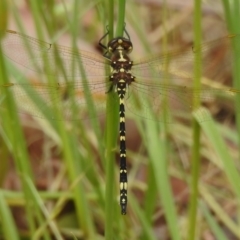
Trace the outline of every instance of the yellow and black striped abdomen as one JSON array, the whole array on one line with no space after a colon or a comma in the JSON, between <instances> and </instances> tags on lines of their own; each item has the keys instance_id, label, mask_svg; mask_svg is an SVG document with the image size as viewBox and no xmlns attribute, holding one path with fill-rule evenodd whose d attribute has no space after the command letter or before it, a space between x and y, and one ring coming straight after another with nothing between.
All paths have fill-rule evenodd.
<instances>
[{"instance_id":1,"label":"yellow and black striped abdomen","mask_svg":"<svg viewBox=\"0 0 240 240\"><path fill-rule=\"evenodd\" d=\"M117 85L117 91L119 98L119 127L120 147L120 198L121 212L122 214L126 214L127 202L127 173L126 152L126 146L125 125L125 109L124 100L126 89L126 83L120 83L118 84Z\"/></svg>"}]
</instances>

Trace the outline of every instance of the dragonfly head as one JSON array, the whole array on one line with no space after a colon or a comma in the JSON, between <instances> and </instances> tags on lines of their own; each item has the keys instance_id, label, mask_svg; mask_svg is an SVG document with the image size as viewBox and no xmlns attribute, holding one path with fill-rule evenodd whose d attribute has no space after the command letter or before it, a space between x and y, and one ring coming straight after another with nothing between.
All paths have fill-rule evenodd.
<instances>
[{"instance_id":1,"label":"dragonfly head","mask_svg":"<svg viewBox=\"0 0 240 240\"><path fill-rule=\"evenodd\" d=\"M121 37L116 37L118 38L114 38L109 42L107 47L108 51L108 52L113 53L116 51L121 50L125 51L126 53L130 53L132 51L133 47L131 41L129 39Z\"/></svg>"}]
</instances>

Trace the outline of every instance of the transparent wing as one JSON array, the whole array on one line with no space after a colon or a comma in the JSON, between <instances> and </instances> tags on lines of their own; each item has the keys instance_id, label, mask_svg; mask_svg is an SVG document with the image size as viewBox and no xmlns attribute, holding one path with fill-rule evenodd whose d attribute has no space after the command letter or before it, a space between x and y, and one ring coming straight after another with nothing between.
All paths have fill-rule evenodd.
<instances>
[{"instance_id":1,"label":"transparent wing","mask_svg":"<svg viewBox=\"0 0 240 240\"><path fill-rule=\"evenodd\" d=\"M0 86L1 106L6 109L6 104L9 100L9 90L11 93L19 107L17 111L25 113L27 112L31 115L36 117L60 120L77 120L91 117L95 117L98 115L93 115L95 110L98 114L105 113L105 109L107 93L107 89L111 87L102 82L95 81L95 84L88 84L77 81L72 83L58 83L51 85L40 83L25 84L11 83ZM112 99L117 105L118 100L117 97ZM58 110L60 115L55 111Z\"/></svg>"},{"instance_id":2,"label":"transparent wing","mask_svg":"<svg viewBox=\"0 0 240 240\"><path fill-rule=\"evenodd\" d=\"M96 77L106 77L105 70L106 63L109 66L110 61L101 56L90 52L84 51L79 51L74 49L59 45L51 44L45 42L28 36L14 31L8 30L5 37L1 43L4 55L19 64L27 68L40 73L49 74L60 77L71 78ZM85 75L83 77L83 71Z\"/></svg>"},{"instance_id":3,"label":"transparent wing","mask_svg":"<svg viewBox=\"0 0 240 240\"><path fill-rule=\"evenodd\" d=\"M87 118L92 115L92 105L96 108L98 112L104 112L105 107L106 93L110 88L111 82L105 83L107 81L104 69L109 62L102 57L83 51L79 52L62 46L55 46L9 30L7 38L3 42L4 53L10 58L20 64L35 71L45 72L45 61L51 65L46 67L54 68L61 66L56 59L60 57L65 74L75 82L64 83L60 82L53 85L39 83L35 84L21 84L13 83L8 85L0 86L0 91L4 93L3 101L8 100L8 96L5 91L12 91L17 103L20 104L24 101L24 105L20 108L27 110L32 115L39 117L43 117L47 116L54 119L59 119L54 112L56 104L59 109L64 109L63 113L64 117L74 120ZM220 68L228 66L230 61L228 57L232 55L228 53L227 61L218 68L219 54L216 59L216 53L221 52L223 61L229 51L229 45L232 38L239 40L239 35L234 35L203 44L188 51L180 51L150 58L136 62L132 68L132 72L136 79L129 87L126 97L126 104L128 109L132 112L144 118L156 119L152 116L152 112L157 113L157 120L171 123L173 117L186 118L193 110L191 104L194 97L198 98L205 104L211 107L216 99L232 99L232 96L238 95L240 91L236 89L225 88L221 85L215 88L203 86L199 89L194 89L189 87L192 79L192 74L188 71L193 67L194 54L201 51L202 55L203 72L212 75L216 80ZM32 55L22 48L22 41L26 41L32 50L34 54ZM223 118L221 110L214 109L217 118ZM82 75L82 69L86 74L86 78L90 77L90 81L86 82ZM78 63L77 68L73 70L72 63ZM118 102L116 94L113 99L114 103ZM176 82L181 85L167 84L168 81L172 83ZM228 101L233 109L233 101ZM30 98L30 101L25 101L25 98ZM206 120L204 114L201 119Z\"/></svg>"},{"instance_id":4,"label":"transparent wing","mask_svg":"<svg viewBox=\"0 0 240 240\"><path fill-rule=\"evenodd\" d=\"M218 78L223 65L225 66L230 65L231 61L231 43L234 38L238 42L240 39L240 35L227 35L229 36L212 41L210 41L194 47L188 50L172 52L154 56L137 61L135 61L132 69L132 73L135 77L143 79L145 81L158 78L160 82L165 82L167 80L181 79L187 84L191 83L192 75L191 69L193 69L193 66L195 55L196 54L200 53L202 57L201 61L202 71L204 75L210 78ZM228 62L222 62L226 60L226 54L228 54ZM236 50L240 53L240 49Z\"/></svg>"},{"instance_id":5,"label":"transparent wing","mask_svg":"<svg viewBox=\"0 0 240 240\"><path fill-rule=\"evenodd\" d=\"M131 90L129 87L129 95L127 105L130 110L136 114L146 118L152 118L152 111L156 112L159 121L165 121L171 124L174 116L182 118L187 118L193 110L191 104L197 97L205 106L210 107L216 119L223 119L225 114L226 109L234 110L234 104L233 97L240 94L240 90L226 87L225 83L229 84L229 78L231 83L231 76L232 52L231 44L232 40L240 41L240 35L229 35L229 36L202 44L187 51L179 51L151 57L135 62L131 73L136 77L136 81L131 86ZM193 81L192 76L192 72L195 55L200 53L202 57L199 64L202 68L203 77L201 89L197 89L191 88ZM198 117L203 121L207 120L207 116L203 115ZM236 48L237 54L240 58L240 49ZM141 99L141 107L137 104L140 100L135 99Z\"/></svg>"},{"instance_id":6,"label":"transparent wing","mask_svg":"<svg viewBox=\"0 0 240 240\"><path fill-rule=\"evenodd\" d=\"M232 88L213 88L204 86L200 89L195 89L185 86L181 86L166 84L153 84L133 83L129 89L129 93L126 98L126 106L131 112L143 118L151 119L168 123L173 123L175 119L189 120L193 109L192 103L194 98L198 98L205 106L211 109L215 118L221 120L231 116L229 115L229 111L224 111L224 108L234 110L234 98L236 95L240 95L240 90ZM209 116L203 113L197 117L201 121L205 121L209 119ZM220 108L216 103L217 100L222 103Z\"/></svg>"},{"instance_id":7,"label":"transparent wing","mask_svg":"<svg viewBox=\"0 0 240 240\"><path fill-rule=\"evenodd\" d=\"M0 86L1 102L2 109L9 98L8 91L11 91L15 101L19 106L18 110L21 112L27 112L33 116L43 118L77 120L92 117L95 108L98 114L104 113L105 107L106 93L110 87L111 83L106 84L106 78L108 78L105 73L106 66L109 66L110 61L101 56L90 52L77 50L63 46L50 44L45 42L14 31L8 30L5 37L1 42L2 50L4 55L13 61L31 70L44 75L53 75L57 80L56 84L51 85L44 83L28 83L24 84L16 83L12 83ZM59 109L62 114L58 115L55 109Z\"/></svg>"}]
</instances>

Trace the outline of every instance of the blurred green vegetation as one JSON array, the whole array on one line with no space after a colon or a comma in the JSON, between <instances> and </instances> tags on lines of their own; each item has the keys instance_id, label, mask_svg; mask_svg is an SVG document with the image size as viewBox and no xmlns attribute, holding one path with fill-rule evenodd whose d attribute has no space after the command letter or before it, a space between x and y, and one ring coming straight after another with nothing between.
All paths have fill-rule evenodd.
<instances>
[{"instance_id":1,"label":"blurred green vegetation","mask_svg":"<svg viewBox=\"0 0 240 240\"><path fill-rule=\"evenodd\" d=\"M54 59L55 65L48 59L44 59L44 74L25 69L0 54L1 69L0 74L0 93L8 98L7 102L1 97L0 151L1 167L0 173L1 185L0 193L1 239L105 239L109 240L138 239L207 239L240 239L238 219L240 193L239 178L239 138L240 123L238 114L228 121L201 121L198 116L211 114L205 109L197 109L193 115L196 125L191 124L191 116L170 125L142 118L128 112L126 126L128 165L128 191L129 197L128 212L126 216L121 216L118 197L119 187L119 171L117 135L118 131L118 109L112 110L111 97L108 103L106 119L104 110L99 118L100 104L86 94L91 89L85 89L87 111L91 117L79 121L78 94L67 95L70 103L67 109L58 105L61 91L56 91L59 81L58 77L66 74L56 43L85 51L96 52L99 39L105 34L107 24L112 34L122 35L121 31L124 21L134 47L131 59L137 59L149 54L165 52L169 49L188 49L194 40L201 41L200 30L204 39L215 39L231 33L238 33L239 6L236 0L231 6L229 1L207 3L198 8L187 2L177 4L172 1L164 1L164 5L156 1L128 1L124 11L124 4L119 6L113 1L15 1L8 2L8 7L4 16L8 17L11 29L37 38L52 43L56 53ZM219 72L210 84L214 87L215 82L228 88L234 87L240 90L239 71L239 36L233 39L235 49L233 70L226 73ZM24 102L16 102L8 89L8 82L13 82L28 86L19 93L25 95ZM229 57L228 52L223 49L217 53L212 53L213 64L222 64L219 71L224 70ZM235 103L236 111L228 108L228 112L240 112L240 93ZM193 132L203 132L198 137L200 143L193 146ZM220 82L217 76L221 74L235 80ZM193 7L199 14L198 23L193 24ZM47 93L48 93L54 108L45 105ZM27 45L26 56L34 56L31 47ZM195 165L195 171L190 171L196 160L193 156L199 156L199 164ZM78 121L65 120L64 116L68 113ZM218 108L225 109L223 101L216 101ZM1 30L6 27L5 21L2 17ZM45 84L53 86L53 90L44 88ZM210 109L213 113L215 108L210 105ZM71 60L74 74L74 60ZM226 98L226 103L234 101ZM190 65L189 74L193 72ZM192 210L190 215L190 201Z\"/></svg>"}]
</instances>

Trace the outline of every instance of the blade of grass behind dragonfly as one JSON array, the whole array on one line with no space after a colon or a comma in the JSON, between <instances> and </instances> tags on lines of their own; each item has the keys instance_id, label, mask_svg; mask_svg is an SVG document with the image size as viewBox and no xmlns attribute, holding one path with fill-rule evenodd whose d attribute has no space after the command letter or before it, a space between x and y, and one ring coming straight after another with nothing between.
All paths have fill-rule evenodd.
<instances>
[{"instance_id":1,"label":"blade of grass behind dragonfly","mask_svg":"<svg viewBox=\"0 0 240 240\"><path fill-rule=\"evenodd\" d=\"M97 136L98 144L98 148L97 148L100 154L101 159L103 168L105 167L104 161L104 143L101 136L102 134L100 128L99 121L97 117L97 112L93 99L94 95L90 94L89 84L88 86L88 80L84 71L83 70L83 63L81 59L81 56L78 55L78 62L77 67L79 67L81 71L81 73L84 89L84 96L86 100L88 112L90 117L91 125L93 128ZM94 188L98 194L100 201L101 205L104 206L104 199L102 191L102 186L101 188L100 181L96 177L101 175L100 174L96 172L98 170L96 169L94 173L94 167L93 169L94 164L95 166L97 165L93 163L91 170L89 172L89 176L91 173L91 178L93 185ZM92 161L96 161L96 158L93 154L93 158ZM78 36L75 32L75 36ZM73 32L75 28L73 28Z\"/></svg>"},{"instance_id":2,"label":"blade of grass behind dragonfly","mask_svg":"<svg viewBox=\"0 0 240 240\"><path fill-rule=\"evenodd\" d=\"M206 136L207 136L216 152L224 167L224 170L234 190L237 197L239 198L239 203L240 201L240 176L238 171L231 156L226 144L225 144L223 139L216 124L215 123L207 109L203 108L199 108L193 113L195 118L196 119L203 130ZM200 121L202 120L198 118L204 114L210 120L208 121Z\"/></svg>"},{"instance_id":3,"label":"blade of grass behind dragonfly","mask_svg":"<svg viewBox=\"0 0 240 240\"><path fill-rule=\"evenodd\" d=\"M208 187L201 183L200 188L200 193L204 202L208 207L211 211L215 218L221 225L221 229L224 229L224 232L230 233L231 236L236 236L235 240L236 239L240 239L239 225L231 215L226 210L222 204L223 203L218 201L220 200L214 197L214 189L210 188L209 190ZM216 191L220 191L219 189ZM225 230L228 229L227 231ZM218 239L220 238L215 238Z\"/></svg>"},{"instance_id":4,"label":"blade of grass behind dragonfly","mask_svg":"<svg viewBox=\"0 0 240 240\"><path fill-rule=\"evenodd\" d=\"M10 62L8 62L7 65L9 71L14 79L17 79L18 84L17 82L15 85L7 87L10 91L16 87L21 89L21 91L26 93L23 94L24 98L21 95L16 93L14 97L16 102L17 103L19 108L24 108L24 106L30 106L32 110L29 109L29 114L36 117L41 119L47 123L51 127L53 131L47 131L45 128L45 132L50 134L59 144L60 141L57 133L57 123L55 119L54 121L55 116L51 107L47 106L46 102L46 99L43 99L40 94L39 96L38 89L41 90L41 88L46 84L37 83L39 84L34 84L33 82L32 86L27 80L25 76ZM55 92L58 87L56 83L55 87L53 86L49 88L49 92L54 90ZM24 105L21 100L23 100L24 99ZM14 89L13 91L13 96L14 94ZM21 102L22 104L23 106L21 106ZM23 111L25 110L20 110Z\"/></svg>"},{"instance_id":5,"label":"blade of grass behind dragonfly","mask_svg":"<svg viewBox=\"0 0 240 240\"><path fill-rule=\"evenodd\" d=\"M46 51L51 47L50 44L44 43L43 41L43 48L40 50L43 50L42 59L44 59L44 67L45 73L49 75L47 79L49 84L53 86L56 84L53 77L51 76L52 72L50 68L49 67L49 62L46 57L44 53ZM57 126L56 121L53 121L54 118L61 119L61 117L60 116L56 117L57 113L53 113L53 110L57 108L50 109L49 107L49 111L46 107L46 111L44 108L44 119L45 117L53 128L56 133L57 131ZM13 15L16 23L21 33L25 33L24 29L21 18L20 19L19 13L14 1L13 2L13 7L12 5ZM26 38L22 37L22 42L24 46L29 59L34 59L34 54ZM34 92L32 94L31 92L31 97L36 105L39 106L39 112L43 113L42 109L45 104L42 105L43 101L39 101L39 99ZM55 106L57 101L53 99L57 99L56 92L58 91L49 91L49 96L52 97L53 101L53 106L55 101ZM39 39L43 39L42 29L37 24L36 28L38 33ZM36 5L34 8L33 12L33 16L38 15L38 11L36 9ZM38 70L38 66L37 66L35 61L33 61L33 67ZM23 84L24 83L28 81L24 81L25 78L20 78L19 81L23 80ZM34 0L33 3L35 5ZM51 116L55 115L55 117ZM54 94L54 96L51 95Z\"/></svg>"},{"instance_id":6,"label":"blade of grass behind dragonfly","mask_svg":"<svg viewBox=\"0 0 240 240\"><path fill-rule=\"evenodd\" d=\"M169 130L168 127L169 127L168 123L171 117L169 111L169 107L168 96L166 95L163 99L163 120L160 125L147 123L147 142L149 154L151 158L152 168L154 175L156 183L156 187L163 207L168 228L172 239L176 240L180 240L177 211L175 205L175 201L168 172L169 155L167 150L169 147L168 142L166 141ZM165 82L165 84L169 84L170 80L169 73L169 66L171 59L166 58L164 65L164 74L163 78ZM164 3L163 22L165 22L168 17L167 6L165 1ZM165 49L167 45L167 34L163 39L163 49ZM163 28L164 32L168 32L164 23ZM159 132L161 137L157 134ZM149 106L150 108L151 104L150 102Z\"/></svg>"},{"instance_id":7,"label":"blade of grass behind dragonfly","mask_svg":"<svg viewBox=\"0 0 240 240\"><path fill-rule=\"evenodd\" d=\"M142 135L150 160L151 165L150 170L153 174L149 174L148 183L150 183L154 181L154 185L150 185L148 184L148 188L146 192L146 196L145 200L149 199L148 195L153 195L152 191L156 191L157 194L161 200L161 201L162 207L164 210L166 220L167 218L167 223L172 239L180 240L179 230L178 232L177 213L176 208L174 204L174 197L172 191L170 180L168 174L168 158L166 141L166 137L163 132L167 130L163 130L167 123L159 123L155 121L144 120L144 126L145 131ZM151 216L154 210L154 206L146 206L149 204L154 204L156 203L151 201L149 202L145 202L145 213L147 217ZM151 106L149 103L149 109Z\"/></svg>"},{"instance_id":8,"label":"blade of grass behind dragonfly","mask_svg":"<svg viewBox=\"0 0 240 240\"><path fill-rule=\"evenodd\" d=\"M94 231L92 230L93 226L93 224L91 221L91 217L90 212L87 212L89 208L86 201L83 196L85 196L84 193L83 189L80 191L83 193L78 193L78 195L74 195L79 199L76 198L76 204L79 204L78 208L77 206L78 212L78 216L82 223L83 223L84 220L85 228L89 230L87 231L93 233ZM95 179L99 174L92 174L88 172L88 177L92 176L93 177L89 179L94 179L92 182L96 182L97 181L97 184L93 184L95 190L97 186L97 191L100 195L100 199L102 198L100 192L98 185L99 186L100 181L99 181ZM84 92L86 99L87 104L89 105L92 97L89 90L87 83L84 86ZM77 175L76 171L74 172L75 169L73 165L69 162L68 161L70 172L71 177L72 181ZM82 65L81 59L77 59L77 56L74 60L73 58L72 61L76 61L75 63L80 70L82 68L81 63ZM74 11L76 16L78 13L78 9L80 9L81 8L78 1L74 2L79 6L75 5ZM90 119L96 123L97 118L96 117L96 113L91 114L90 112ZM88 155L92 156L90 158L93 162L95 159L94 155L93 157L94 152L90 151L89 150L90 154ZM73 25L78 22L73 18L73 23L72 27L74 28L78 28L79 27ZM86 80L85 74L84 74L82 70L82 79ZM88 112L92 110L94 108L94 104L92 104L93 108L92 109L88 107ZM73 97L73 99L72 103L74 104L74 95L70 95L70 97ZM77 147L76 149L72 149L72 151L76 151ZM92 162L87 159L88 163ZM96 166L96 164L92 164L92 166ZM75 153L75 160L77 155ZM84 162L84 159L82 159L82 162ZM80 196L82 196L80 200L79 198ZM74 111L74 107L73 105L73 109ZM69 146L72 147L73 145ZM88 216L88 218L85 217Z\"/></svg>"},{"instance_id":9,"label":"blade of grass behind dragonfly","mask_svg":"<svg viewBox=\"0 0 240 240\"><path fill-rule=\"evenodd\" d=\"M148 99L144 99L139 96L135 103L135 104L139 106L135 108L139 111L144 110L145 108L149 109L148 113L152 116L147 116L156 121L146 120L141 124L139 128L150 159L151 164L149 168L148 181L147 185L148 187L145 194L144 210L146 219L151 223L151 217L156 207L156 201L153 201L158 195L161 200L161 203L158 203L157 206L161 205L164 210L165 216L170 233L173 239L180 240L180 235L178 229L177 216L177 212L174 203L174 196L171 189L171 183L168 174L168 152L167 150L169 147L166 141L167 137L166 133L168 132L167 126L168 127L167 123L173 121L171 114L169 111L168 100L167 94L162 101L161 107L163 108L162 115L160 116L156 115L153 111L151 112L153 102L152 104ZM164 67L164 79L170 81L168 74L168 68L170 59L166 59ZM149 234L146 227L146 232L143 232L143 239L147 238ZM139 114L143 116L145 114ZM157 122L160 120L160 123ZM141 215L138 216L141 218ZM138 119L135 121L139 121Z\"/></svg>"},{"instance_id":10,"label":"blade of grass behind dragonfly","mask_svg":"<svg viewBox=\"0 0 240 240\"><path fill-rule=\"evenodd\" d=\"M4 194L1 189L0 192L0 215L1 219L5 219L1 223L2 236L6 239L16 240L20 240L18 233L12 214L11 210L8 205L5 198Z\"/></svg>"},{"instance_id":11,"label":"blade of grass behind dragonfly","mask_svg":"<svg viewBox=\"0 0 240 240\"><path fill-rule=\"evenodd\" d=\"M15 3L13 0L13 5L12 7L13 11L13 15L17 24L18 28L19 28L21 33L25 33L24 28L21 19L19 16L18 10L16 6L15 7ZM43 55L44 61L46 68L44 68L47 74L51 74L51 70L49 67L49 63L44 55L44 50L47 51L51 46L48 44L43 42L42 49L40 50L43 50ZM29 45L27 40L28 39L23 37L22 39L23 43L24 46L28 56L29 56L29 59L34 59L34 55L32 50ZM34 0L33 2L32 0L30 6L33 6L33 17L36 19L40 18L36 16L39 14L37 10L38 9L36 4L34 4ZM53 113L49 114L48 113L47 114L48 110L46 110L46 115L48 115L48 117L46 116L48 120L55 130L56 132L56 124L53 123L55 122L51 120ZM37 24L36 23L36 27L38 34L38 36L43 36L41 24L39 24L38 20L36 20ZM54 84L54 79L51 77L48 78L48 79L53 86ZM37 70L38 68L38 66L37 66L35 61L33 61L33 67L34 65ZM31 94L31 97L35 99L36 94ZM50 96L56 91L53 91L49 93ZM37 103L39 100L39 98L33 101ZM40 100L39 104L40 107L42 103ZM56 99L56 96L52 97ZM38 38L41 39L42 39L42 37ZM38 108L41 109L41 107Z\"/></svg>"},{"instance_id":12,"label":"blade of grass behind dragonfly","mask_svg":"<svg viewBox=\"0 0 240 240\"><path fill-rule=\"evenodd\" d=\"M20 175L21 184L26 201L26 215L27 221L29 225L30 233L32 233L35 231L34 220L34 215L35 213L32 208L30 201L30 194L27 187L22 180L22 176L28 176L33 180L33 175L29 164L29 160L27 152L27 149L23 135L20 125L15 104L8 89L2 88L1 93L7 96L8 101L3 103L6 110L1 118L2 122L2 129L5 133L4 135L7 139L9 150L12 153L17 171ZM2 86L8 83L8 74L6 69L4 59L0 48L0 69L1 67L0 76L0 81ZM0 46L1 49L1 43Z\"/></svg>"},{"instance_id":13,"label":"blade of grass behind dragonfly","mask_svg":"<svg viewBox=\"0 0 240 240\"><path fill-rule=\"evenodd\" d=\"M0 127L0 157L1 161L0 178L0 184L2 187L4 182L7 174L8 164L8 158L7 160L8 155L8 151L6 142L4 142L4 135L2 130L1 132L1 124ZM4 1L0 1L0 17L1 15L0 22L0 40L1 42L1 38L4 36L5 30L7 26L7 21L9 12L8 9L8 4L7 0L2 0ZM1 103L1 95L0 97L0 105ZM1 45L0 48L1 50ZM0 53L1 55L1 51Z\"/></svg>"},{"instance_id":14,"label":"blade of grass behind dragonfly","mask_svg":"<svg viewBox=\"0 0 240 240\"><path fill-rule=\"evenodd\" d=\"M202 211L204 216L210 227L210 228L214 234L215 238L219 240L226 240L229 238L225 235L224 231L220 225L216 220L215 218L206 205L202 202L200 202L200 208Z\"/></svg>"},{"instance_id":15,"label":"blade of grass behind dragonfly","mask_svg":"<svg viewBox=\"0 0 240 240\"><path fill-rule=\"evenodd\" d=\"M73 18L68 20L69 24L72 34L72 43L74 54L73 58L71 60L71 69L73 78L71 80L72 83L76 83L74 76L75 70L79 68L81 73L81 79L83 79L84 92L84 96L86 100L87 106L88 111L90 116L88 116L91 120L92 126L94 127L95 133L99 133L99 128L98 124L98 120L96 117L96 112L87 82L86 75L83 68L81 58L79 54L78 50L76 46L76 38L78 37L77 30L80 27L76 26L78 14L79 14L78 9L80 9L80 3L76 0L74 11ZM73 129L77 130L72 132L73 134L72 138L77 140L75 134L79 130L76 128L80 127L80 133L84 143L87 147L89 153L87 161L89 166L91 166L88 171L87 175L92 181L94 188L97 189L98 195L103 205L103 199L99 184L100 181L97 178L98 174L95 173L93 166L95 166L94 162L95 160L91 150L90 151L91 146L87 140L85 126L84 128L83 123L79 122L78 124L72 124L74 125ZM87 199L83 198L84 194L84 189L82 187L79 191L83 192L78 195L83 197L80 199L76 199L77 203L79 207L78 215L81 222L85 222L89 233L94 233L94 226L92 221L91 214ZM76 105L75 100L76 95L70 94L71 110L74 117L77 113L78 114ZM80 153L78 156L82 158L79 159L80 169L81 169L78 175L84 171L84 162L87 162ZM74 169L71 169L72 177L74 176ZM99 134L97 134L97 138L100 139ZM74 89L70 89L70 91L74 92ZM75 174L75 179L77 176ZM64 71L64 67L62 70ZM75 86L75 84L72 85Z\"/></svg>"},{"instance_id":16,"label":"blade of grass behind dragonfly","mask_svg":"<svg viewBox=\"0 0 240 240\"><path fill-rule=\"evenodd\" d=\"M97 144L96 148L100 157L103 168L104 168L104 143L102 140L102 133L99 120L97 116L97 110L95 106L93 96L90 91L87 77L85 71L83 67L83 60L82 62L81 57L78 53L77 57L72 59L72 74L73 76L76 68L80 68L82 82L84 87L83 92L84 90L84 96L86 100L88 112L91 124L92 127L96 135L97 139ZM97 165L95 164L96 158L95 154L91 154L90 158L88 160L88 165L92 167L89 169L88 174L89 178L92 183L93 187L97 193L100 202L103 208L104 206L104 197L100 182L98 178L101 175L97 172L99 168L93 167ZM77 19L73 19L72 24L70 25L73 38L72 39L72 45L74 49L77 53L77 48L76 40L79 36L79 31L76 30L80 28L75 26ZM90 149L91 147L87 140L86 143L88 146L89 152L93 152ZM72 100L73 112L75 108L74 97ZM81 132L84 132L84 125L83 127ZM77 17L77 12L76 15Z\"/></svg>"},{"instance_id":17,"label":"blade of grass behind dragonfly","mask_svg":"<svg viewBox=\"0 0 240 240\"><path fill-rule=\"evenodd\" d=\"M163 103L161 105L164 109L162 112L162 116L155 116L154 112L150 118L157 120L153 121L149 120L144 120L144 126L139 127L140 131L150 158L151 165L149 170L147 188L145 195L144 209L146 218L151 222L151 217L156 206L156 202L152 200L152 196L158 195L161 200L165 214L165 216L172 239L180 239L179 228L178 230L177 212L174 203L174 197L171 189L171 185L170 180L168 174L168 151L167 153L168 145L166 139L167 138L166 134L168 131L168 126L166 123L172 121L172 117L169 111L168 102L168 96L165 96ZM152 102L142 102L145 100L140 98L135 100L139 102L137 109L141 112L141 105L147 108L152 110ZM168 76L168 66L170 59L166 59L164 66L164 79L170 80ZM151 47L147 45L144 34L141 34L141 30L139 30L140 39L144 44L145 48L148 52ZM134 26L137 25L136 20L132 19L131 20ZM162 17L166 19L167 16L166 11ZM147 233L144 233L143 239L147 237ZM159 117L161 117L161 124L158 123ZM139 25L134 28L134 29L138 29ZM165 37L165 44L167 40ZM166 30L164 27L164 33ZM145 114L139 114L143 116ZM144 129L144 133L142 130L140 129ZM150 110L148 112L150 115ZM161 93L158 94L162 95Z\"/></svg>"},{"instance_id":18,"label":"blade of grass behind dragonfly","mask_svg":"<svg viewBox=\"0 0 240 240\"><path fill-rule=\"evenodd\" d=\"M60 125L63 144L63 148L65 159L68 169L71 182L75 181L75 180L84 170L83 166L81 166L81 162L84 162L84 160L78 152L77 143L77 139L75 135L75 131L70 132L64 129L64 125ZM94 233L95 235L94 227L91 216L90 208L87 201L85 192L81 184L73 190L74 196L74 201L76 206L78 219L79 219L79 223L85 234L89 236L91 240L95 238ZM68 81L64 66L61 61L61 57L58 53L58 46L54 44L56 66L58 66L62 73L65 77L66 84ZM76 19L78 12L80 8L80 1L75 1L74 5L73 24L77 22ZM75 96L70 94L71 108L73 116L77 114L75 106L75 101L74 103ZM75 56L72 60L72 70L74 71L74 64ZM75 123L72 128L77 130ZM75 78L70 81L75 82ZM84 129L82 126L82 132ZM76 159L79 160L81 161L76 161Z\"/></svg>"},{"instance_id":19,"label":"blade of grass behind dragonfly","mask_svg":"<svg viewBox=\"0 0 240 240\"><path fill-rule=\"evenodd\" d=\"M60 137L62 143L61 145L63 150L65 163L68 170L69 177L71 182L75 180L79 173L79 168L75 159L78 159L77 144L71 136L67 131L62 121L57 121L56 124L58 133ZM74 200L76 208L76 213L79 220L79 224L83 230L84 234L90 236L91 239L94 239L92 227L92 224L86 223L84 214L85 210L90 208L85 206L84 199L86 195L83 190L79 187L74 188L73 192ZM50 92L51 97L54 108L53 109L58 119L62 118L60 110L65 110L58 108L57 102L60 101L60 95L55 92ZM49 68L49 62L43 57L45 70L48 77L48 82L50 85L54 83L54 78L48 73L51 73L52 69ZM31 6L36 15L40 14L35 10L39 8L38 4L41 3L38 1L31 1ZM40 26L35 26L39 33L42 29L37 27ZM42 36L41 32L38 36ZM54 67L59 67L58 65ZM54 71L58 69L53 69ZM80 8L74 8L79 9Z\"/></svg>"},{"instance_id":20,"label":"blade of grass behind dragonfly","mask_svg":"<svg viewBox=\"0 0 240 240\"><path fill-rule=\"evenodd\" d=\"M230 0L225 10L226 20L228 24L228 28L230 33L234 33L239 34L240 32L240 28L238 22L238 21L240 17L240 2L238 1L234 1L231 5ZM239 53L240 45L239 41L235 38L233 36L232 43L232 47L231 49L233 53L232 56L233 64L232 68L233 74L233 84L236 89L240 89L240 70L239 72L240 66L240 60ZM236 122L239 135L238 137L239 139L239 158L240 156L240 114L237 114L236 115ZM235 99L235 111L238 113L240 112L240 95L238 94ZM229 13L229 9L231 9L230 14Z\"/></svg>"},{"instance_id":21,"label":"blade of grass behind dragonfly","mask_svg":"<svg viewBox=\"0 0 240 240\"><path fill-rule=\"evenodd\" d=\"M21 132L19 131L18 130L18 124L16 124L17 120L16 114L13 115L15 116L11 119L15 119L15 123L12 129L10 130L14 130L14 134L13 139L10 140L14 142L16 138L18 146L22 148L18 151L21 152L20 157L17 156L18 152L17 150L14 150L14 155L15 155L14 159L18 170L17 170L20 174L21 179L25 176L29 176L32 180L32 175L29 165L28 167L29 161L27 157L26 159L27 153L26 146L22 147L23 146L25 142ZM33 211L31 203L31 194L24 181L22 181L23 191L25 196L26 202L27 221L29 229L29 235L32 236L35 231L35 224L34 217L39 214L42 214L37 210L39 209L34 209L34 211ZM7 88L6 90L8 102L9 104L12 102L10 97L11 95ZM16 111L16 107L14 107L15 109ZM30 169L27 171L25 170Z\"/></svg>"},{"instance_id":22,"label":"blade of grass behind dragonfly","mask_svg":"<svg viewBox=\"0 0 240 240\"><path fill-rule=\"evenodd\" d=\"M44 205L44 203L42 199L30 179L26 176L25 175L24 180L29 189L29 191L31 195L32 202L34 209L39 209L38 214L36 214L36 216L35 220L37 223L38 229L37 229L32 237L34 239L41 239L43 238L51 240L52 238L49 231L46 231L47 228L51 229L51 235L54 235L55 239L59 240L63 240L60 233L58 228L54 219L50 219L50 214L48 210ZM39 231L39 229L45 229L45 231Z\"/></svg>"},{"instance_id":23,"label":"blade of grass behind dragonfly","mask_svg":"<svg viewBox=\"0 0 240 240\"><path fill-rule=\"evenodd\" d=\"M111 240L115 238L115 230L125 233L125 229L123 230L120 229L121 225L119 221L121 217L122 221L124 217L120 216L120 209L119 202L116 201L116 193L117 195L116 186L115 176L116 146L117 138L118 134L119 114L118 115L119 109L118 104L114 104L113 98L118 96L114 91L110 91L107 95L106 110L106 131L105 140L106 144L105 157L106 175L105 210L105 240ZM104 3L105 16L105 21L108 25L108 41L113 39L114 31L114 14L115 6L119 13L121 11L125 11L125 1L118 1L109 0L105 0ZM119 32L116 32L116 36L123 36L123 29L117 28ZM119 21L124 22L124 18L118 19L117 25L120 24ZM120 16L124 17L124 13ZM119 200L119 196L117 199Z\"/></svg>"},{"instance_id":24,"label":"blade of grass behind dragonfly","mask_svg":"<svg viewBox=\"0 0 240 240\"><path fill-rule=\"evenodd\" d=\"M192 117L192 131L193 129L192 141L193 141L191 153L191 170L190 193L190 202L188 212L188 230L187 239L192 240L196 239L197 219L198 199L199 191L198 186L200 171L201 162L200 149L200 135L201 131L199 123ZM196 46L200 46L201 40L201 13L202 15L201 8L201 0L194 0L194 13L193 17L194 25L194 43ZM202 88L201 87L202 61L201 50L194 55L193 84L193 88L198 89ZM191 101L194 109L196 109L201 105L200 99L197 92L190 101Z\"/></svg>"},{"instance_id":25,"label":"blade of grass behind dragonfly","mask_svg":"<svg viewBox=\"0 0 240 240\"><path fill-rule=\"evenodd\" d=\"M143 209L141 205L140 207L139 200L139 199L133 196L129 196L130 200L132 204L130 205L133 207L131 207L137 217L138 223L142 224L141 225L141 237L137 238L139 239L146 240L144 239L151 240L156 240L158 239L156 235L152 229L152 219L149 220L148 216L147 218L146 216L147 212L145 207L143 211ZM154 196L155 198L154 200L156 201L156 196ZM151 174L150 172L149 175ZM154 178L153 176L152 178ZM149 187L151 187L150 185ZM152 198L151 200L153 200Z\"/></svg>"}]
</instances>

